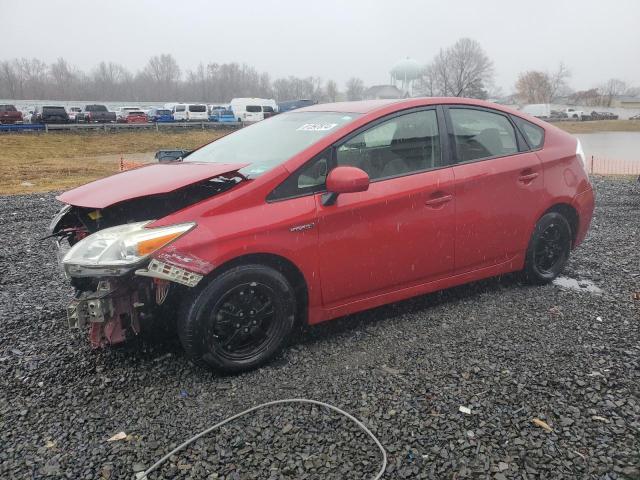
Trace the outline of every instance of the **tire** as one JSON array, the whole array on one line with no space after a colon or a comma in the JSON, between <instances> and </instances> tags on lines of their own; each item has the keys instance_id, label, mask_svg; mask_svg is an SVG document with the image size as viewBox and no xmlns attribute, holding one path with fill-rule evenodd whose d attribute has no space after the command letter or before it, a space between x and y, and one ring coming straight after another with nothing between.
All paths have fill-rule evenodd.
<instances>
[{"instance_id":1,"label":"tire","mask_svg":"<svg viewBox=\"0 0 640 480\"><path fill-rule=\"evenodd\" d=\"M549 283L555 279L563 270L569 257L572 241L572 233L570 225L564 216L556 212L550 212L541 217L534 229L526 253L525 267L523 271L526 283L541 285Z\"/></svg>"},{"instance_id":2,"label":"tire","mask_svg":"<svg viewBox=\"0 0 640 480\"><path fill-rule=\"evenodd\" d=\"M278 271L264 265L252 264L232 268L222 273L205 286L184 300L178 318L178 334L187 355L194 364L226 373L236 373L253 369L267 362L283 347L291 331L295 321L296 303L294 291L287 279Z\"/></svg>"}]
</instances>

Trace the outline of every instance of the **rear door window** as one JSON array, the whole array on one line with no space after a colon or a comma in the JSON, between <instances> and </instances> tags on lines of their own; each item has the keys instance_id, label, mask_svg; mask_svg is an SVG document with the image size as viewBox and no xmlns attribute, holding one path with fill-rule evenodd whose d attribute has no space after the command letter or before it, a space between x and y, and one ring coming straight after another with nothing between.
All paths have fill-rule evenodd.
<instances>
[{"instance_id":1,"label":"rear door window","mask_svg":"<svg viewBox=\"0 0 640 480\"><path fill-rule=\"evenodd\" d=\"M261 106L249 105L246 106L246 111L251 113L255 113L263 111L262 110Z\"/></svg>"},{"instance_id":2,"label":"rear door window","mask_svg":"<svg viewBox=\"0 0 640 480\"><path fill-rule=\"evenodd\" d=\"M189 111L199 113L206 112L206 106L204 105L190 105L189 107Z\"/></svg>"},{"instance_id":3,"label":"rear door window","mask_svg":"<svg viewBox=\"0 0 640 480\"><path fill-rule=\"evenodd\" d=\"M520 131L524 136L528 144L531 149L537 149L541 148L544 142L544 129L528 121L514 115L511 117L514 122Z\"/></svg>"},{"instance_id":4,"label":"rear door window","mask_svg":"<svg viewBox=\"0 0 640 480\"><path fill-rule=\"evenodd\" d=\"M511 155L519 152L514 127L506 116L484 110L454 107L449 107L452 132L449 132L450 138L455 147L458 163L479 160L487 158Z\"/></svg>"}]
</instances>

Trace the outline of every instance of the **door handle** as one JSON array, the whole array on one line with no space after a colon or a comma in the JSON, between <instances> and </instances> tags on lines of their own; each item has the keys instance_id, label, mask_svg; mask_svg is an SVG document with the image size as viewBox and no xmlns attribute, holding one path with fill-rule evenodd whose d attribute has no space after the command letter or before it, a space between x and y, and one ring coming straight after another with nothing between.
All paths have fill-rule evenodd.
<instances>
[{"instance_id":1,"label":"door handle","mask_svg":"<svg viewBox=\"0 0 640 480\"><path fill-rule=\"evenodd\" d=\"M534 172L535 173L524 174L519 177L519 180L521 183L528 184L535 180L539 175L538 173Z\"/></svg>"},{"instance_id":2,"label":"door handle","mask_svg":"<svg viewBox=\"0 0 640 480\"><path fill-rule=\"evenodd\" d=\"M453 200L453 195L448 194L444 194L428 200L425 203L427 206L436 208L445 204Z\"/></svg>"}]
</instances>

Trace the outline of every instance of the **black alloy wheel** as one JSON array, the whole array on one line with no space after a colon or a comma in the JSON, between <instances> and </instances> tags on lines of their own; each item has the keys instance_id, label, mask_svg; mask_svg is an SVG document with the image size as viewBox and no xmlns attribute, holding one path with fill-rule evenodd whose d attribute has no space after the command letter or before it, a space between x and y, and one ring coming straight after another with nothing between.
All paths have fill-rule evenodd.
<instances>
[{"instance_id":1,"label":"black alloy wheel","mask_svg":"<svg viewBox=\"0 0 640 480\"><path fill-rule=\"evenodd\" d=\"M264 363L274 356L285 343L295 321L296 304L294 290L282 273L264 265L253 264L235 267L216 276L206 285L184 301L178 320L178 330L181 341L189 358L195 363L220 371L231 373L252 369Z\"/></svg>"},{"instance_id":2,"label":"black alloy wheel","mask_svg":"<svg viewBox=\"0 0 640 480\"><path fill-rule=\"evenodd\" d=\"M263 350L277 333L277 328L274 305L275 301L275 292L267 285L261 283L253 282L239 285L234 287L223 295L211 312L211 317L206 328L205 337L209 340L211 349L216 349L220 355L233 360L247 360Z\"/></svg>"},{"instance_id":3,"label":"black alloy wheel","mask_svg":"<svg viewBox=\"0 0 640 480\"><path fill-rule=\"evenodd\" d=\"M569 257L572 243L572 231L565 217L558 212L551 212L544 215L537 223L531 238L527 252L524 271L526 280L530 283L537 284L549 283L561 273Z\"/></svg>"}]
</instances>

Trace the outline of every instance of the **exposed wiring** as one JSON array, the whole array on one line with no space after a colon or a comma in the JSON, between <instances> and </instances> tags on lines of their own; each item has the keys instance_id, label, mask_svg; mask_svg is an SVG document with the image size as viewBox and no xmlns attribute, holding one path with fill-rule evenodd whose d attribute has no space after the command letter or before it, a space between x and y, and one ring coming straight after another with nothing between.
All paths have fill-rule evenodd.
<instances>
[{"instance_id":1,"label":"exposed wiring","mask_svg":"<svg viewBox=\"0 0 640 480\"><path fill-rule=\"evenodd\" d=\"M339 408L324 402L314 400L298 398L292 399L285 399L268 402L255 406L228 418L206 429L182 443L160 459L148 469L137 476L135 480L146 480L148 475L156 470L168 459L173 455L182 450L197 440L213 431L234 420L254 411L270 406L289 403L300 403L316 405L324 407L334 411L346 417L358 425L374 442L381 452L382 456L381 468L372 480L379 480L383 475L386 469L387 463L387 456L383 446L371 431L359 420L347 412Z\"/></svg>"}]
</instances>

